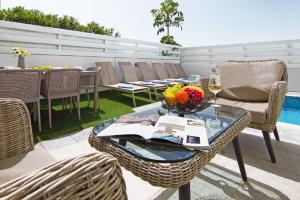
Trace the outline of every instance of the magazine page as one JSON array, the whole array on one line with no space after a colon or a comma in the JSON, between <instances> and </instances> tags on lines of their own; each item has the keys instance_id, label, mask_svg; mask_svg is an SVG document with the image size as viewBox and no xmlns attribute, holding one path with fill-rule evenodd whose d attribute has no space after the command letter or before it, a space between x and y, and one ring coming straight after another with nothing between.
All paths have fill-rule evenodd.
<instances>
[{"instance_id":1,"label":"magazine page","mask_svg":"<svg viewBox=\"0 0 300 200\"><path fill-rule=\"evenodd\" d=\"M154 125L157 120L159 118L155 115L144 118L132 116L125 116L121 117L114 123L99 133L98 136L103 137L115 136L134 135L138 135L146 139L152 138L151 137L153 133L154 129L153 123Z\"/></svg>"},{"instance_id":2,"label":"magazine page","mask_svg":"<svg viewBox=\"0 0 300 200\"><path fill-rule=\"evenodd\" d=\"M185 131L186 119L184 118L173 116L161 116L157 122L154 128L154 131L152 136L151 139L155 139L164 140L178 144L182 144L185 133Z\"/></svg>"},{"instance_id":3,"label":"magazine page","mask_svg":"<svg viewBox=\"0 0 300 200\"><path fill-rule=\"evenodd\" d=\"M205 123L205 121L201 120L199 120L187 119L187 124L185 128L185 136L183 140L183 145L190 148L199 149L205 150L209 148L209 144L207 134Z\"/></svg>"},{"instance_id":4,"label":"magazine page","mask_svg":"<svg viewBox=\"0 0 300 200\"><path fill-rule=\"evenodd\" d=\"M205 123L205 121L185 118L173 116L161 116L157 122L151 139L155 139L166 140L178 144L180 144L186 147L196 149L208 149L209 147Z\"/></svg>"}]
</instances>

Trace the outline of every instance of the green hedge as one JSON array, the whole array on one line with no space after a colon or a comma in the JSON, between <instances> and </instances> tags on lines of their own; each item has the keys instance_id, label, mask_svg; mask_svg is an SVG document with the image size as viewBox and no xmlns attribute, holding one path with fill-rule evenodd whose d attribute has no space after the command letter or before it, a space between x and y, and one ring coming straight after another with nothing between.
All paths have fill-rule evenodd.
<instances>
[{"instance_id":1,"label":"green hedge","mask_svg":"<svg viewBox=\"0 0 300 200\"><path fill-rule=\"evenodd\" d=\"M98 23L93 21L85 25L80 24L77 19L71 16L63 15L65 16L60 17L56 14L46 14L38 10L28 10L23 7L19 6L11 9L4 9L0 10L0 20L11 21L22 23L37 25L49 27L65 29L98 34L111 36L120 37L120 33L115 32L113 28L107 28L103 26Z\"/></svg>"}]
</instances>

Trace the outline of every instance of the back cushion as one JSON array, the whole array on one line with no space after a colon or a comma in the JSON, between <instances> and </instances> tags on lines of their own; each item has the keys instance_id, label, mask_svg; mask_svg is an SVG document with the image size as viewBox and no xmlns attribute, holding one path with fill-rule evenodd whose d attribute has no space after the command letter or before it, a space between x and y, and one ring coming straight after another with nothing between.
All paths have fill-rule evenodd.
<instances>
[{"instance_id":1,"label":"back cushion","mask_svg":"<svg viewBox=\"0 0 300 200\"><path fill-rule=\"evenodd\" d=\"M269 60L267 61L229 61L217 66L217 73L221 75L222 89L218 96L229 99L244 101L252 101L267 102L271 88L272 84L276 81L282 80L284 71L286 66L284 62L280 60Z\"/></svg>"}]
</instances>

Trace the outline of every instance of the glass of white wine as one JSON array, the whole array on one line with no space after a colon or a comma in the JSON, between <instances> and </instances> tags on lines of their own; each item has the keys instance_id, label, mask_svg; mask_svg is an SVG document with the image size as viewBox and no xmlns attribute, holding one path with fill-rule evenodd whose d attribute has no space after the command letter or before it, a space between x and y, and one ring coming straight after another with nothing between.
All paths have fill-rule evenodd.
<instances>
[{"instance_id":1,"label":"glass of white wine","mask_svg":"<svg viewBox=\"0 0 300 200\"><path fill-rule=\"evenodd\" d=\"M221 92L222 87L221 84L221 79L220 75L216 74L212 75L210 75L209 81L208 88L214 95L215 104L211 105L213 107L219 107L221 106L216 103L216 97L217 93Z\"/></svg>"}]
</instances>

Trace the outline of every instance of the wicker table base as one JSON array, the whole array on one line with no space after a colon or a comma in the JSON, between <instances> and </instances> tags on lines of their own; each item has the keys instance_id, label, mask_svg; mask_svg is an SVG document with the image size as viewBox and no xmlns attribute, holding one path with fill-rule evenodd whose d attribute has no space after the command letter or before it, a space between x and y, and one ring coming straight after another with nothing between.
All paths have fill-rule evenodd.
<instances>
[{"instance_id":1,"label":"wicker table base","mask_svg":"<svg viewBox=\"0 0 300 200\"><path fill-rule=\"evenodd\" d=\"M235 151L241 172L244 181L248 180L247 179L242 157L239 146L237 136L251 121L251 116L248 111L244 116L237 121L231 126L212 143L209 151L207 152L200 151L197 155L187 160L171 163L163 163L147 161L131 154L105 139L98 137L91 133L89 138L89 142L91 146L100 151L107 152L111 154L118 159L119 163L125 168L137 176L150 183L150 185L168 188L180 188L180 199L189 199L190 195L189 181L207 164L208 164L213 157L231 142L233 141Z\"/></svg>"}]
</instances>

